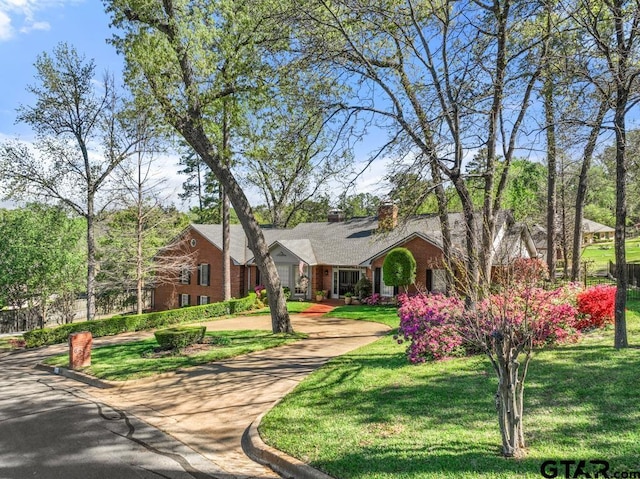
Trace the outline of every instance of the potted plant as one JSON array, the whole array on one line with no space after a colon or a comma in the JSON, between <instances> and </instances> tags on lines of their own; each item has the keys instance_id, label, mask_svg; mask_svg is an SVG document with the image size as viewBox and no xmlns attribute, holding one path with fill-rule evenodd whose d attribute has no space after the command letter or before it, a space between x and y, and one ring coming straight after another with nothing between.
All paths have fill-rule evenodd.
<instances>
[{"instance_id":1,"label":"potted plant","mask_svg":"<svg viewBox=\"0 0 640 479\"><path fill-rule=\"evenodd\" d=\"M344 300L346 305L348 305L352 303L353 295L353 293L349 292L348 292L344 294Z\"/></svg>"},{"instance_id":2,"label":"potted plant","mask_svg":"<svg viewBox=\"0 0 640 479\"><path fill-rule=\"evenodd\" d=\"M321 302L323 299L323 291L319 290L320 291L316 291L315 295L316 299L316 301Z\"/></svg>"}]
</instances>

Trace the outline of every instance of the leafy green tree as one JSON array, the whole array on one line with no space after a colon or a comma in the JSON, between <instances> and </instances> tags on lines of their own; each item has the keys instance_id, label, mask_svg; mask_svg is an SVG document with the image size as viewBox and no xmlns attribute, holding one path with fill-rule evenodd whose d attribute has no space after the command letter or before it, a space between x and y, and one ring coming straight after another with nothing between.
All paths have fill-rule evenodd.
<instances>
[{"instance_id":1,"label":"leafy green tree","mask_svg":"<svg viewBox=\"0 0 640 479\"><path fill-rule=\"evenodd\" d=\"M120 116L122 102L110 76L106 75L99 87L95 78L95 63L88 61L69 45L62 43L55 48L52 55L43 52L35 62L37 84L28 88L35 98L35 105L22 105L18 111L18 120L31 126L38 138L33 148L23 142L9 141L0 146L0 180L7 185L8 196L18 199L22 198L61 203L85 220L87 256L87 317L92 320L95 315L95 278L97 270L95 227L96 219L107 202L100 203L98 195L108 183L111 174L118 164L134 150L137 139L124 134L126 127Z\"/></svg>"},{"instance_id":2,"label":"leafy green tree","mask_svg":"<svg viewBox=\"0 0 640 479\"><path fill-rule=\"evenodd\" d=\"M195 222L200 224L221 223L220 204L220 191L218 182L214 175L202 160L192 151L181 156L180 163L184 168L178 172L181 174L187 175L187 179L182 183L183 190L178 196L183 200L187 201L192 199L196 199L196 206L190 208L190 212L194 217Z\"/></svg>"},{"instance_id":3,"label":"leafy green tree","mask_svg":"<svg viewBox=\"0 0 640 479\"><path fill-rule=\"evenodd\" d=\"M28 307L36 309L43 328L50 312L57 306L73 303L82 287L82 271L86 260L83 252L82 233L85 226L82 220L69 218L65 212L60 208L36 204L31 204L24 208L12 210L0 210L0 304L8 305L18 308ZM72 320L74 310L67 308L60 308L62 320L68 322Z\"/></svg>"},{"instance_id":4,"label":"leafy green tree","mask_svg":"<svg viewBox=\"0 0 640 479\"><path fill-rule=\"evenodd\" d=\"M415 283L417 264L415 259L411 251L405 248L395 248L386 255L383 265L383 280L386 285L406 288Z\"/></svg>"},{"instance_id":5,"label":"leafy green tree","mask_svg":"<svg viewBox=\"0 0 640 479\"><path fill-rule=\"evenodd\" d=\"M230 167L219 127L225 99L239 95L249 96L269 80L274 65L264 61L262 55L267 53L267 48L278 48L277 40L282 38L282 25L268 24L272 11L272 5L260 2L238 2L229 0L184 2L167 2L140 0L115 0L104 2L119 32L112 41L125 57L127 68L127 79L139 100L155 106L164 118L203 160L215 175L232 203L248 239L248 245L254 256L267 290L274 332L291 332L292 328L286 306L285 298L273 259L269 255L267 244L245 194Z\"/></svg>"}]
</instances>

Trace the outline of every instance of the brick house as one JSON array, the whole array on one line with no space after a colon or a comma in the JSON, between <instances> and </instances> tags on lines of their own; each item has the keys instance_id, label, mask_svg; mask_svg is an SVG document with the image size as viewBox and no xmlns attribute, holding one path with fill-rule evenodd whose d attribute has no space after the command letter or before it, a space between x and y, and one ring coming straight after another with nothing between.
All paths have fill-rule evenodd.
<instances>
[{"instance_id":1,"label":"brick house","mask_svg":"<svg viewBox=\"0 0 640 479\"><path fill-rule=\"evenodd\" d=\"M294 298L312 299L318 290L326 291L329 297L338 298L353 290L359 279L364 276L371 280L374 292L386 296L394 296L394 287L383 284L382 268L386 254L395 247L406 247L413 253L417 264L416 281L429 291L444 291L445 281L440 224L437 215L421 215L410 218L398 224L397 206L386 204L380 207L377 217L354 218L345 221L340 211L331 211L327 222L315 223L302 223L291 229L263 229L264 234L283 286L289 287ZM186 231L191 237L191 246L197 254L197 267L185 272L171 284L160 285L156 288L154 307L159 310L188 305L219 301L223 299L221 259L222 230L220 225L199 225L193 224ZM498 217L494 246L496 253L496 264L504 263L516 257L537 257L537 251L526 226L514 223L509 213L501 212ZM231 225L231 264L232 297L241 297L261 283L260 275L247 244L246 238L240 225ZM461 213L451 213L450 218L454 248L463 251L464 223Z\"/></svg>"}]
</instances>

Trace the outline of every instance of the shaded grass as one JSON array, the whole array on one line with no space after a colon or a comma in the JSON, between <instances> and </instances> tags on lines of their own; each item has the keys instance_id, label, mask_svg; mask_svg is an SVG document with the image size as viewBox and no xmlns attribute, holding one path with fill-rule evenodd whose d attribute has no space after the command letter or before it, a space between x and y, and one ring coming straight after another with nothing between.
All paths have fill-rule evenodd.
<instances>
[{"instance_id":1,"label":"shaded grass","mask_svg":"<svg viewBox=\"0 0 640 479\"><path fill-rule=\"evenodd\" d=\"M404 355L405 345L399 345L389 336L347 355L333 360L305 380L263 419L260 431L266 442L305 461L337 478L486 478L541 477L540 466L545 460L604 459L610 461L612 471L640 471L640 396L636 392L640 376L640 349L636 347L618 351L613 348L613 332L611 328L592 333L578 343L539 352L533 357L525 390L525 433L529 451L524 459L505 459L500 456L500 439L494 403L497 380L485 357L462 358L416 366L408 364ZM632 341L640 335L640 302L629 302L628 331Z\"/></svg>"},{"instance_id":2,"label":"shaded grass","mask_svg":"<svg viewBox=\"0 0 640 479\"><path fill-rule=\"evenodd\" d=\"M15 334L17 335L6 336L0 337L0 352L4 352L22 348L24 348L24 341L21 334Z\"/></svg>"},{"instance_id":3,"label":"shaded grass","mask_svg":"<svg viewBox=\"0 0 640 479\"><path fill-rule=\"evenodd\" d=\"M271 348L295 342L308 336L300 333L288 334L275 334L261 330L241 330L239 331L222 331L208 332L205 337L214 338L221 338L220 344L211 349L190 355L177 354L158 357L151 357L158 344L154 338L133 342L96 348L92 352L92 365L81 370L86 373L101 379L120 381L145 377L182 368L195 366L252 352ZM47 360L47 364L63 367L68 366L68 354L53 357Z\"/></svg>"}]
</instances>

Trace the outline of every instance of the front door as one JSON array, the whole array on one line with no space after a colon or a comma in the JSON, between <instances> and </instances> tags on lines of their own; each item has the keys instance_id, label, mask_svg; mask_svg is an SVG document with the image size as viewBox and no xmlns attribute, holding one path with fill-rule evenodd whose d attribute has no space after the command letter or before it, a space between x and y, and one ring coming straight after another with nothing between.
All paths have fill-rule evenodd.
<instances>
[{"instance_id":1,"label":"front door","mask_svg":"<svg viewBox=\"0 0 640 479\"><path fill-rule=\"evenodd\" d=\"M354 293L356 284L360 278L360 270L354 269L340 269L338 272L338 292L339 296L344 296L345 293L349 292Z\"/></svg>"}]
</instances>

